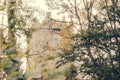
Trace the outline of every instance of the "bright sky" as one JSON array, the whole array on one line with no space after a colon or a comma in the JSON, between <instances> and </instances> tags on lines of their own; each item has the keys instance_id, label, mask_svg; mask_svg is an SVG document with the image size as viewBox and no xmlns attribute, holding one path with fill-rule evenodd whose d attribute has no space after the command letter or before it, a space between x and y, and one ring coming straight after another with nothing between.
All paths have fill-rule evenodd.
<instances>
[{"instance_id":1,"label":"bright sky","mask_svg":"<svg viewBox=\"0 0 120 80\"><path fill-rule=\"evenodd\" d=\"M37 17L40 21L41 23L41 19L43 19L46 13L47 11L48 13L48 11L52 13L51 16L56 19L62 19L63 17L62 16L64 15L60 15L58 16L57 12L58 14L58 10L51 10L53 11L48 10L48 8L45 2L45 0L23 0L27 3L24 4L31 7L33 7L37 10L39 10L39 12L35 11L35 16L37 16ZM68 16L64 17L67 19L66 17Z\"/></svg>"},{"instance_id":2,"label":"bright sky","mask_svg":"<svg viewBox=\"0 0 120 80\"><path fill-rule=\"evenodd\" d=\"M48 10L47 7L46 3L45 5L45 0L34 0L30 1L32 0L27 0L28 3L29 1L28 5L31 6L38 8L44 9L45 11Z\"/></svg>"}]
</instances>

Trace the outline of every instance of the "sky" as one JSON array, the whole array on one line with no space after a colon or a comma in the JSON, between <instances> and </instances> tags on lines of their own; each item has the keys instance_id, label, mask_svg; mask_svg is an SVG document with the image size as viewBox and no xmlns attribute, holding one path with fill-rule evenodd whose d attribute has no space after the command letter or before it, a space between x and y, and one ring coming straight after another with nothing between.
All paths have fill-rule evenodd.
<instances>
[{"instance_id":1,"label":"sky","mask_svg":"<svg viewBox=\"0 0 120 80\"><path fill-rule=\"evenodd\" d=\"M46 0L23 0L27 3L24 4L31 7L35 7L33 8L36 9L34 13L34 14L37 18L37 20L38 18L41 23L43 18L44 19L46 12L51 12L51 15L53 19L55 19L62 20L64 15L65 15L65 19L68 19L68 15L65 13L61 15L57 13L59 13L59 11L57 10L49 10L46 3ZM38 10L38 11L37 12L37 10Z\"/></svg>"},{"instance_id":2,"label":"sky","mask_svg":"<svg viewBox=\"0 0 120 80\"><path fill-rule=\"evenodd\" d=\"M45 0L26 0L28 6L32 6L38 8L40 8L46 11L48 10L47 7L46 3L45 5ZM28 2L29 2L29 3L28 4Z\"/></svg>"}]
</instances>

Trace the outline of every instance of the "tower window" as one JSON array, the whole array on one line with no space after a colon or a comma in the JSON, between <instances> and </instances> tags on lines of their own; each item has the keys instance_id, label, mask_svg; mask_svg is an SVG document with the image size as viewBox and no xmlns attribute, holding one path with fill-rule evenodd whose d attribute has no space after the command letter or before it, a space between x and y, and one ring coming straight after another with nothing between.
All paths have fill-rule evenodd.
<instances>
[{"instance_id":1,"label":"tower window","mask_svg":"<svg viewBox=\"0 0 120 80\"><path fill-rule=\"evenodd\" d=\"M54 31L60 31L60 28L53 28Z\"/></svg>"}]
</instances>

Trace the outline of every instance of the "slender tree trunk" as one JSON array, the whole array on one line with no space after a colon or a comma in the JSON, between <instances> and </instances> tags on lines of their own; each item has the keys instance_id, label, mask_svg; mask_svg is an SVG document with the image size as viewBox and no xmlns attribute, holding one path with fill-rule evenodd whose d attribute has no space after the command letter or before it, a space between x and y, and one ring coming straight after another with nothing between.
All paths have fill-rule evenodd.
<instances>
[{"instance_id":1,"label":"slender tree trunk","mask_svg":"<svg viewBox=\"0 0 120 80\"><path fill-rule=\"evenodd\" d=\"M3 71L1 66L2 54L2 29L0 29L0 80L2 80L2 71Z\"/></svg>"}]
</instances>

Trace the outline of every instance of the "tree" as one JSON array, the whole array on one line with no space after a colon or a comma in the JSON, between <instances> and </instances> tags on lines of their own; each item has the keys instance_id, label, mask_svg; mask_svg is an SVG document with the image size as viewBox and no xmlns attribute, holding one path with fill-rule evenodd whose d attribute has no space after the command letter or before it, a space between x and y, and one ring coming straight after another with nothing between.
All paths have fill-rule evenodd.
<instances>
[{"instance_id":1,"label":"tree","mask_svg":"<svg viewBox=\"0 0 120 80\"><path fill-rule=\"evenodd\" d=\"M71 22L73 23L75 28L77 27L75 26L79 27L77 33L74 37L73 35L73 41L74 39L75 43L69 51L63 51L64 53L65 54L61 56L61 60L58 63L58 65L65 64L65 63L77 61L81 65L76 65L80 68L77 68L77 74L82 73L92 76L93 79L101 80L119 80L119 78L120 76L118 75L120 71L119 67L120 65L119 66L120 45L120 35L119 31L120 19L119 10L120 12L120 5L119 7L120 1L116 0L96 0L98 1L92 0L81 0L81 2L77 0L70 0L64 1L66 0L60 0L60 4L63 12L64 9L68 14L70 16L72 16ZM54 8L53 5L49 4L50 5ZM83 6L79 6L80 3ZM93 11L97 10L96 11L96 12Z\"/></svg>"},{"instance_id":2,"label":"tree","mask_svg":"<svg viewBox=\"0 0 120 80\"><path fill-rule=\"evenodd\" d=\"M28 21L28 19L30 23L32 20L31 16L30 15L32 14L28 13L31 11L25 11L25 7L22 7L23 3L22 5L22 0L3 0L4 4L3 3L4 10L3 8L3 13L2 17L3 15L2 21L4 21L4 16L8 16L7 17L8 19L6 20L8 24L8 26L4 23L2 22L1 30L3 30L0 32L1 38L0 36L1 41L0 48L1 46L1 50L0 54L2 53L2 55L0 55L0 58L2 57L0 66L1 68L2 78L0 79L5 79L3 78L10 80L24 79L25 75L24 77L23 71L21 71L20 67L22 63L21 60L21 55L23 55L24 54L25 58L27 54L24 53L28 53L27 52L22 50L20 46L22 45L18 44L18 40L17 38L22 36L20 35L26 34L24 35L30 38L31 31L30 33L29 28L26 28L27 25L27 27L29 26ZM7 32L2 32L5 30L8 29L8 34ZM27 14L21 14L21 11L25 13ZM5 11L8 14L6 15L4 14ZM6 35L7 36L2 36L2 35ZM27 21L26 19L27 17ZM5 29L4 28L5 25ZM22 33L19 33L20 32Z\"/></svg>"},{"instance_id":3,"label":"tree","mask_svg":"<svg viewBox=\"0 0 120 80\"><path fill-rule=\"evenodd\" d=\"M93 78L100 80L102 79L105 80L118 80L120 76L116 74L119 74L119 59L118 57L120 53L119 54L120 49L118 48L120 48L119 43L120 45L119 37L120 39L119 28L119 16L117 12L119 11L118 1L117 0L115 1L111 0L107 1L108 0L104 0L99 3L103 5L100 5L100 11L106 11L103 13L101 12L100 15L93 16L93 19L91 18L88 19L89 23L88 28L85 33L81 35L81 38L79 42L81 42L78 48L81 48L80 52L84 54L80 56L86 55L89 58L85 58L84 57L83 62L86 62L81 66L83 66L82 71L85 73L89 74L93 76ZM83 50L81 49L85 49L85 51ZM89 16L92 17L92 15Z\"/></svg>"}]
</instances>

